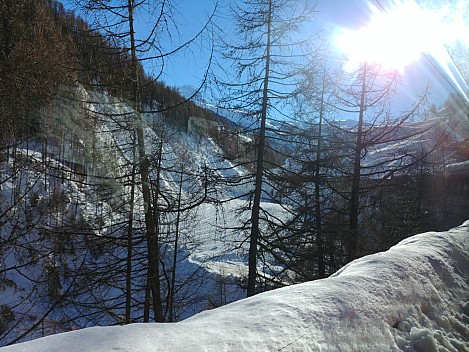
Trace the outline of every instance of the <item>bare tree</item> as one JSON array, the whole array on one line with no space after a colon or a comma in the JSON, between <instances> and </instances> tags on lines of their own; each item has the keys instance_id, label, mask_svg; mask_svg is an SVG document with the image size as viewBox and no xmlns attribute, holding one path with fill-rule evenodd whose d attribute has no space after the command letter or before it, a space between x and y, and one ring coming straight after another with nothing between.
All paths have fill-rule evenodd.
<instances>
[{"instance_id":1,"label":"bare tree","mask_svg":"<svg viewBox=\"0 0 469 352\"><path fill-rule=\"evenodd\" d=\"M155 321L163 321L163 301L160 284L160 272L159 227L158 202L160 190L159 181L161 170L161 159L152 164L149 159L146 139L145 124L143 114L156 114L176 108L176 106L167 106L161 103L157 105L155 110L152 106L145 106L143 94L149 89L145 87L162 74L166 58L175 53L189 47L194 40L201 37L208 28L210 18L195 37L170 47L164 45L164 38L173 37L177 30L174 19L175 8L171 1L162 1L152 2L148 1L138 2L133 0L121 1L111 4L106 1L85 1L77 1L85 11L96 15L95 28L113 43L115 48L119 48L128 56L131 69L127 72L130 83L127 97L131 102L133 110L134 122L133 126L135 133L137 170L141 184L141 190L143 198L145 227L148 258L148 274L147 283L149 291L145 300L144 320L149 321L148 308L151 300ZM152 27L145 33L136 33L136 20L144 15L147 23L151 17ZM144 72L143 65L149 67L150 61L157 70L152 72L151 81ZM132 232L132 214L129 218L129 237ZM160 141L160 158L163 141ZM154 173L155 180L151 180ZM127 266L131 265L130 259ZM129 249L129 258L131 254Z\"/></svg>"},{"instance_id":2,"label":"bare tree","mask_svg":"<svg viewBox=\"0 0 469 352\"><path fill-rule=\"evenodd\" d=\"M349 207L348 230L346 242L347 262L355 259L360 252L358 247L360 226L360 217L363 212L365 202L361 202L361 197L365 196L373 188L372 184L391 177L408 167L415 161L410 152L401 148L386 154L384 146L400 141L404 142L422 131L405 130L404 125L420 114L426 100L426 94L422 95L409 110L400 114L392 113L390 108L395 91L400 79L397 71L387 70L376 64L362 63L357 70L352 73L350 82L341 86L337 91L336 95L337 99L336 108L346 116L358 115L356 125L352 127L342 126L338 123L332 123L337 136L341 136L338 140L344 153L345 160L349 160L350 167L342 168L343 176L350 188L348 191L340 186L336 187L336 191L347 200Z\"/></svg>"},{"instance_id":3,"label":"bare tree","mask_svg":"<svg viewBox=\"0 0 469 352\"><path fill-rule=\"evenodd\" d=\"M267 122L285 118L287 101L297 94L301 69L310 64L305 55L306 44L293 36L302 29L303 22L310 19L311 9L303 2L284 0L279 1L267 0L264 1L244 1L232 9L238 26L237 37L240 42L232 43L224 42L225 59L232 61L236 79L228 79L221 83L224 98L220 99L220 105L236 111L242 111L249 121L241 122L250 128L254 139L253 158L254 173L253 178L254 186L249 196L252 200L249 224L249 242L247 295L252 297L257 291L256 285L257 279L258 247L262 241L261 229L263 188L267 164L276 153L267 140L275 140L276 130L269 128ZM219 83L224 79L217 78ZM268 130L272 135L267 135ZM227 74L232 76L229 70Z\"/></svg>"}]
</instances>

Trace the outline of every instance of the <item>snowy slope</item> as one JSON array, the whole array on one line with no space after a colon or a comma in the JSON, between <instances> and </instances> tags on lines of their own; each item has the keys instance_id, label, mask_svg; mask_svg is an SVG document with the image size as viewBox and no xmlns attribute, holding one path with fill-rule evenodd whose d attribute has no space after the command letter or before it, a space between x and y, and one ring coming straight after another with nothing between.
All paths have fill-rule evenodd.
<instances>
[{"instance_id":1,"label":"snowy slope","mask_svg":"<svg viewBox=\"0 0 469 352\"><path fill-rule=\"evenodd\" d=\"M383 167L388 166L394 167L398 169L413 162L418 158L429 153L428 157L428 161L440 165L442 169L460 161L454 150L454 146L458 143L463 143L469 139L469 109L464 105L457 105L451 109L447 106L435 113L422 120L408 123L402 126L402 128L397 130L394 137L396 141L380 144L375 147L368 150L367 155L363 162L363 166L372 166L383 162Z\"/></svg>"},{"instance_id":2,"label":"snowy slope","mask_svg":"<svg viewBox=\"0 0 469 352\"><path fill-rule=\"evenodd\" d=\"M48 289L52 274L59 270L62 276L57 279L57 294L68 287L75 288L66 273L68 268L77 269L83 265L106 267L108 261L126 257L126 251L120 247L107 246L110 257L101 254L98 262L88 247L93 247L87 238L93 238L97 244L104 237L119 234L116 230L126 220L129 184L124 182L129 174L132 157L132 130L122 128L133 115L129 106L105 94L91 93L81 90L80 100L89 101L88 114L95 112L97 121L92 130L66 130L67 134L80 136L80 160L75 158L76 150L65 143L56 146L51 144L44 154L41 143L31 141L16 149L14 156L0 160L0 346L5 345L33 326L55 301ZM208 201L184 213L179 225L178 264L177 284L180 297L189 297L179 305L178 319L186 318L209 307L218 306L245 297L245 292L238 283L247 275L248 233L239 229L249 217L248 200L241 198L254 186L243 167L236 167L222 157L222 153L213 140L199 136L192 136L165 128L161 180L162 192L176 200L179 187L181 168L190 175L203 175L204 170L208 168L210 181ZM69 330L70 326L113 325L122 314L120 289L124 284L104 279L111 287L102 284L102 298L114 306L101 315L102 306L95 303L96 311L77 312L72 304L57 307L47 317L47 321L26 336L23 340ZM186 176L183 182L181 199L184 204L191 204L202 197L204 178ZM145 124L146 147L148 155L156 155L160 138L157 130L151 128L153 121L150 116ZM90 306L101 297L98 293L89 291L85 287L96 287L94 281L83 274L87 284L81 292L73 294L73 300L85 302ZM134 203L136 229L143 223L143 200L140 192L136 192ZM172 266L173 240L167 235L162 257L168 267ZM86 165L88 172L83 178L74 174L66 162L72 160ZM279 219L286 218L284 209L278 204L265 203L262 207ZM62 119L66 127L82 120L81 111L77 109ZM56 256L56 241L66 246L68 252ZM96 190L104 181L104 190L112 189L112 197ZM60 107L53 106L51 116L61 116ZM226 180L243 178L244 184L232 184ZM54 240L44 239L47 233L58 233ZM87 165L85 151L89 158L98 160ZM87 150L92 146L100 152L95 154ZM168 222L177 215L169 213L166 218ZM135 278L132 283L138 288L141 283ZM135 289L136 300L142 292ZM136 259L135 269L140 263ZM259 271L267 270L259 266ZM134 314L139 315L136 307Z\"/></svg>"},{"instance_id":3,"label":"snowy slope","mask_svg":"<svg viewBox=\"0 0 469 352\"><path fill-rule=\"evenodd\" d=\"M138 324L122 327L96 327L52 336L4 348L1 352L55 352L162 351L385 351L469 351L469 220L461 226L442 233L433 232L421 234L408 238L386 252L371 255L354 261L329 278L275 290L219 308L201 313L180 323L168 324Z\"/></svg>"}]
</instances>

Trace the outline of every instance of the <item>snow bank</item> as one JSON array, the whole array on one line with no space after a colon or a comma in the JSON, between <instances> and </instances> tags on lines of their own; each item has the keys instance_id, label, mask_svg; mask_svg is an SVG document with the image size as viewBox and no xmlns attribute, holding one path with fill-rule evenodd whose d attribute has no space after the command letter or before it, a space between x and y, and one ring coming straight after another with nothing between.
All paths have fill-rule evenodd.
<instances>
[{"instance_id":1,"label":"snow bank","mask_svg":"<svg viewBox=\"0 0 469 352\"><path fill-rule=\"evenodd\" d=\"M129 351L354 351L469 351L469 220L461 226L446 232L431 232L417 235L403 241L386 252L368 256L354 261L329 278L275 290L233 303L214 310L201 313L180 323L166 324L138 324L122 327L96 327L47 337L37 340L4 348L1 352L28 351L41 352L84 351L88 352Z\"/></svg>"}]
</instances>

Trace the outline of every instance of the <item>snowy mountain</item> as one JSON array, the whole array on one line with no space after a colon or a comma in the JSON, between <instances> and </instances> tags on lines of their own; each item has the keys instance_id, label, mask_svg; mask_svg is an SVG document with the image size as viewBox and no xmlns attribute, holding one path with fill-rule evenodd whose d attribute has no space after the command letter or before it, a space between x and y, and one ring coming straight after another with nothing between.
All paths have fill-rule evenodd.
<instances>
[{"instance_id":1,"label":"snowy mountain","mask_svg":"<svg viewBox=\"0 0 469 352\"><path fill-rule=\"evenodd\" d=\"M299 350L326 351L379 350L431 351L440 346L452 350L467 350L469 311L467 300L468 242L468 224L445 233L421 234L403 242L387 252L363 258L348 265L330 278L277 290L231 304L245 296L243 282L247 272L248 232L241 227L249 218L249 199L244 196L254 187L249 171L225 158L215 140L207 136L185 134L166 127L161 130L159 115L144 116L147 154L156 155L163 137L160 184L167 200L180 198L187 204L195 203L203 194L205 179L211 182L206 201L195 206L178 222L180 238L178 244L168 235L162 237L162 264L169 274L176 267L172 260L177 259L177 306L174 310L175 320L187 319L180 323L168 325L133 325L126 327L90 328L96 326L121 324L123 313L122 298L124 274L107 268L109 262L121 265L127 255L125 246L110 247L107 240L125 235L129 188L128 178L132 162L132 129L125 129L133 113L130 106L106 94L90 93L80 89L81 101L88 101L87 113L97 121L89 133L81 124L82 113L69 108L66 115L62 106L52 106L48 140L62 139L62 144L50 143L45 151L41 143L31 141L15 148L8 158L0 161L0 191L1 237L5 244L0 265L0 327L3 346L19 338L20 342L70 330L76 331L6 348L6 351L57 351L66 349L80 351L138 350L145 351L156 346L162 351L209 350ZM442 110L430 118L407 125L404 129L417 132L413 138L401 143L389 143L371 151L367 158L375 161L392 153L419 149L434 142L436 135L444 134L456 144L446 143L444 158L448 169L462 169L467 164L456 151L469 137L464 113ZM146 269L136 256L133 281L134 299L143 301L141 273ZM261 206L274 219L288 219L285 205L265 202ZM136 229L143 221L144 203L139 191L134 199ZM266 276L284 270L266 256L266 262L257 269ZM134 252L146 253L141 238L136 230ZM169 234L177 212L171 209L165 217ZM135 305L134 316L140 315L143 307ZM61 296L69 293L73 300L62 300ZM191 176L183 180L181 170ZM16 233L25 234L12 241Z\"/></svg>"},{"instance_id":2,"label":"snowy mountain","mask_svg":"<svg viewBox=\"0 0 469 352\"><path fill-rule=\"evenodd\" d=\"M139 324L115 327L95 327L51 336L5 348L5 352L23 352L88 351L99 352L118 351L300 351L465 351L469 350L469 280L469 221L446 232L433 232L420 234L407 239L385 252L368 256L354 261L329 278L274 290L209 311L204 312L184 321L173 324Z\"/></svg>"},{"instance_id":3,"label":"snowy mountain","mask_svg":"<svg viewBox=\"0 0 469 352\"><path fill-rule=\"evenodd\" d=\"M132 153L132 129L126 129L134 111L128 105L106 94L90 93L79 88L77 100L86 102L87 113L96 123L86 130L81 109L70 106L66 109L57 102L52 105L46 133L48 144L31 141L17 147L0 162L0 238L2 242L0 264L0 346L9 343L39 322L22 340L26 340L66 330L71 326L113 325L120 322L123 313L122 300L124 272L106 269L109 263L122 264L127 254L124 242L128 218ZM172 272L176 257L178 271L175 316L179 320L211 307L222 305L244 297L245 293L240 283L247 273L247 232L239 230L249 216L248 201L244 196L252 186L248 171L241 166L235 166L225 159L221 150L211 138L180 133L166 125L159 130L160 117L151 115L145 118L146 147L148 155L155 155L162 140L161 174L159 178L164 201L168 203L177 199L191 206L190 210L178 213L174 205L163 203L161 209L169 208L162 218L161 256L166 270ZM140 261L146 250L141 234L144 204L140 191L136 193L133 203L135 228L134 241L133 289L135 300L142 299L142 277L139 273L146 269ZM286 217L280 204L264 204L265 209L277 219ZM171 227L178 215L178 243L169 234L176 231ZM86 308L80 308L63 297L72 297ZM139 316L142 308L136 305L134 315ZM204 195L205 182L210 182L208 193ZM204 203L195 204L205 196ZM118 246L110 243L117 240ZM236 182L243 177L243 183ZM99 293L92 288L99 287Z\"/></svg>"},{"instance_id":4,"label":"snowy mountain","mask_svg":"<svg viewBox=\"0 0 469 352\"><path fill-rule=\"evenodd\" d=\"M383 168L390 165L384 161L398 157L392 162L404 166L413 162L420 157L426 155L427 161L436 165L441 170L454 168L453 164L458 164L465 163L469 158L469 153L465 152L469 144L469 110L465 102L451 96L440 111L431 113L424 119L404 124L400 129L397 129L397 133L390 137L395 140L388 143L383 143L374 149L370 149L368 154L364 160L364 165L370 165L377 164L383 161Z\"/></svg>"},{"instance_id":5,"label":"snowy mountain","mask_svg":"<svg viewBox=\"0 0 469 352\"><path fill-rule=\"evenodd\" d=\"M292 123L268 115L265 151L257 148L259 120L246 106L229 110L208 104L191 86L173 89L157 79L165 77L166 69L154 76L146 67L158 70L159 63L137 64L133 50L124 49L128 33L119 24L132 28L138 5L104 6L110 12L89 25L83 17L54 0L30 3L11 0L0 16L2 26L8 29L1 41L0 113L0 347L13 350L178 350L297 350L398 349L412 351L467 350L467 262L467 224L446 233L421 234L386 252L349 263L352 259L385 250L412 234L436 229L445 230L467 219L469 211L469 125L467 104L455 96L439 112L434 107L431 117L400 128L409 138L400 138L388 121L383 127L366 124L368 137L390 128L393 139L379 139L363 150L361 166L369 169L350 180L350 157L357 128L354 120L337 120L321 130L329 144L322 158L316 120ZM166 42L156 27L154 40L142 40L136 50L149 59L152 55L145 44L155 48ZM262 187L253 192L256 169L262 171ZM249 294L283 288L232 304L245 297L249 281ZM399 172L416 158L420 163L407 174ZM162 23L173 18L170 12L162 11ZM149 321L174 324L136 324ZM262 155L263 168L255 160ZM391 173L382 170L392 165Z\"/></svg>"}]
</instances>

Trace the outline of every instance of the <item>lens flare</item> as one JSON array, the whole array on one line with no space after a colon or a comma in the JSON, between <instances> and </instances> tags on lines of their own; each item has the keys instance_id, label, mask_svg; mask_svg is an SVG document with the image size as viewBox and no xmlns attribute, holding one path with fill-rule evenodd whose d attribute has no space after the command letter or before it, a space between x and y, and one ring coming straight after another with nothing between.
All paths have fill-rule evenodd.
<instances>
[{"instance_id":1,"label":"lens flare","mask_svg":"<svg viewBox=\"0 0 469 352\"><path fill-rule=\"evenodd\" d=\"M336 44L343 51L347 58L345 69L353 68L359 63L367 62L379 64L389 69L402 71L411 64L424 60L429 60L436 70L461 94L467 98L465 92L469 86L453 61L450 50L457 44L469 48L469 8L464 0L453 2L445 2L443 7L434 2L428 1L424 4L419 5L416 1L411 0L403 1L396 0L382 7L380 1L376 1L377 6L370 6L371 16L369 22L363 27L357 30L349 30L343 29L336 37Z\"/></svg>"}]
</instances>

